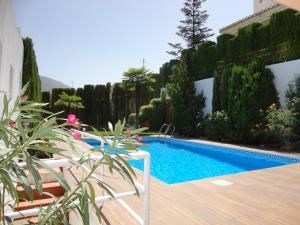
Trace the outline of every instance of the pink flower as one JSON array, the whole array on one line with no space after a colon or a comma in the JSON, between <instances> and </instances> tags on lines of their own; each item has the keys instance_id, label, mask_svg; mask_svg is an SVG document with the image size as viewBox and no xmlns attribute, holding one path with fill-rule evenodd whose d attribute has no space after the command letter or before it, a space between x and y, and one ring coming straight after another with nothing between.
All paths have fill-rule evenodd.
<instances>
[{"instance_id":1,"label":"pink flower","mask_svg":"<svg viewBox=\"0 0 300 225\"><path fill-rule=\"evenodd\" d=\"M132 131L129 129L125 130L129 133Z\"/></svg>"},{"instance_id":2,"label":"pink flower","mask_svg":"<svg viewBox=\"0 0 300 225\"><path fill-rule=\"evenodd\" d=\"M75 125L77 121L76 115L72 114L69 114L67 120L68 124L71 125Z\"/></svg>"},{"instance_id":3,"label":"pink flower","mask_svg":"<svg viewBox=\"0 0 300 225\"><path fill-rule=\"evenodd\" d=\"M143 138L142 137L138 137L137 140L138 142L142 142Z\"/></svg>"},{"instance_id":4,"label":"pink flower","mask_svg":"<svg viewBox=\"0 0 300 225\"><path fill-rule=\"evenodd\" d=\"M81 138L81 134L78 132L74 130L70 130L72 131L70 132L74 139L79 140Z\"/></svg>"},{"instance_id":5,"label":"pink flower","mask_svg":"<svg viewBox=\"0 0 300 225\"><path fill-rule=\"evenodd\" d=\"M16 122L14 121L12 121L7 124L11 127L16 127Z\"/></svg>"}]
</instances>

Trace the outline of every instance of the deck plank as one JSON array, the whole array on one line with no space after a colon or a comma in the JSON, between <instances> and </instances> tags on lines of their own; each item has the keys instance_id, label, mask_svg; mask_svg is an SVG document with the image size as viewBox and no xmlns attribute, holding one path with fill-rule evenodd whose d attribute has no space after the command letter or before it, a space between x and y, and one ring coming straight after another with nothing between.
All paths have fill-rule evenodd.
<instances>
[{"instance_id":1,"label":"deck plank","mask_svg":"<svg viewBox=\"0 0 300 225\"><path fill-rule=\"evenodd\" d=\"M151 225L163 225L168 224L189 225L228 224L232 225L257 224L300 225L300 164L285 166L247 172L231 175L183 183L170 185L161 182L151 177ZM138 224L115 202L105 203L104 211L112 225L124 224L133 225ZM131 198L125 201L140 213L142 213L142 201ZM211 183L212 180L223 179L233 183L231 186L218 186ZM121 180L114 180L109 182L118 187L119 191L126 190L118 182ZM142 174L138 171L139 178Z\"/></svg>"},{"instance_id":2,"label":"deck plank","mask_svg":"<svg viewBox=\"0 0 300 225\"><path fill-rule=\"evenodd\" d=\"M168 185L152 177L151 178L151 198L150 221L150 225L241 225L300 225L300 163L290 165L223 176L176 184ZM103 211L111 225L138 225L119 204L114 201L104 203ZM133 189L125 184L120 177L115 176L112 178L105 178L105 181L110 184L119 192L131 190ZM137 213L142 214L142 200L135 197L131 197L125 200ZM229 186L218 186L210 182L218 179L222 179L234 183ZM140 171L136 170L138 178L141 182L142 174ZM102 191L97 188L96 195L102 195Z\"/></svg>"}]
</instances>

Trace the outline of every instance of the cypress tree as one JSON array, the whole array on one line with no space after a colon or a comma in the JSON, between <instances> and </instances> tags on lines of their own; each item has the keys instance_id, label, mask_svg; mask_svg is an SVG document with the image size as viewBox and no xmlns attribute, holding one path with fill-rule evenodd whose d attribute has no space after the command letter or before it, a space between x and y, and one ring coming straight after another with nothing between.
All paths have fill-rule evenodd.
<instances>
[{"instance_id":1,"label":"cypress tree","mask_svg":"<svg viewBox=\"0 0 300 225\"><path fill-rule=\"evenodd\" d=\"M40 102L42 100L41 85L40 77L39 76L37 62L32 40L32 39L28 37L24 39L23 40L24 49L23 64L22 85L23 86L27 83L28 83L28 87L25 94L28 96L29 100Z\"/></svg>"},{"instance_id":2,"label":"cypress tree","mask_svg":"<svg viewBox=\"0 0 300 225\"><path fill-rule=\"evenodd\" d=\"M95 88L95 93L94 97L95 105L94 103L95 113L95 125L98 129L99 128L106 126L105 121L104 115L105 115L104 111L105 103L104 105L105 91L105 85L96 85Z\"/></svg>"},{"instance_id":3,"label":"cypress tree","mask_svg":"<svg viewBox=\"0 0 300 225\"><path fill-rule=\"evenodd\" d=\"M220 111L221 109L221 102L220 104L221 96L220 92L221 76L216 72L215 72L213 88L213 95L212 106L212 110L213 112Z\"/></svg>"},{"instance_id":4,"label":"cypress tree","mask_svg":"<svg viewBox=\"0 0 300 225\"><path fill-rule=\"evenodd\" d=\"M50 96L50 92L42 92L42 102L44 103L48 103L48 105L44 107L46 111L47 109L49 112L50 108L50 101L51 97Z\"/></svg>"},{"instance_id":5,"label":"cypress tree","mask_svg":"<svg viewBox=\"0 0 300 225\"><path fill-rule=\"evenodd\" d=\"M78 116L81 121L85 122L86 120L85 109L77 109L76 111L76 115ZM76 91L76 95L80 97L81 97L82 101L83 106L84 104L84 98L83 100L84 94L84 89L82 88L78 88Z\"/></svg>"},{"instance_id":6,"label":"cypress tree","mask_svg":"<svg viewBox=\"0 0 300 225\"><path fill-rule=\"evenodd\" d=\"M84 85L83 91L82 102L85 107L84 112L84 121L87 125L88 124L92 126L95 126L95 120L93 114L93 109L94 99L93 101L94 93L94 86L92 85Z\"/></svg>"},{"instance_id":7,"label":"cypress tree","mask_svg":"<svg viewBox=\"0 0 300 225\"><path fill-rule=\"evenodd\" d=\"M202 4L207 0L185 0L184 6L181 10L185 17L185 19L180 21L181 25L178 26L179 31L176 34L183 39L186 43L188 48L195 50L197 45L207 40L211 35L211 29L205 26L206 20L208 19L208 15L206 10L201 10ZM174 44L170 43L168 44L175 50L167 52L168 53L175 56L179 56L183 48L178 42Z\"/></svg>"},{"instance_id":8,"label":"cypress tree","mask_svg":"<svg viewBox=\"0 0 300 225\"><path fill-rule=\"evenodd\" d=\"M111 83L108 82L105 87L105 91L104 104L104 108L105 112L104 113L105 123L107 126L108 122L110 122L112 117L111 114L111 101L110 103L111 97Z\"/></svg>"},{"instance_id":9,"label":"cypress tree","mask_svg":"<svg viewBox=\"0 0 300 225\"><path fill-rule=\"evenodd\" d=\"M111 100L112 106L112 110L113 110L112 114L113 116L113 120L111 120L115 123L120 119L121 115L121 107L120 103L121 91L120 85L119 83L115 83L113 86L112 97L112 102Z\"/></svg>"},{"instance_id":10,"label":"cypress tree","mask_svg":"<svg viewBox=\"0 0 300 225\"><path fill-rule=\"evenodd\" d=\"M226 66L223 72L221 77L220 92L220 106L221 110L227 110L228 100L228 85L231 74L232 68L230 66Z\"/></svg>"}]
</instances>

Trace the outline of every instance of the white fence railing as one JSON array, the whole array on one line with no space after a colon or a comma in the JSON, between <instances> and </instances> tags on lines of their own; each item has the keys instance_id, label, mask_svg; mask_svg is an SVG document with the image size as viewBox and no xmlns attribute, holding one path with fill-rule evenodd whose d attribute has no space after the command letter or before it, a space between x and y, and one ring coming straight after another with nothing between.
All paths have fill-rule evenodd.
<instances>
[{"instance_id":1,"label":"white fence railing","mask_svg":"<svg viewBox=\"0 0 300 225\"><path fill-rule=\"evenodd\" d=\"M136 196L136 191L131 191L118 193L112 192L114 197L113 198L109 195L99 196L95 197L96 203L103 203L109 201L116 200L139 224L144 225L149 225L150 205L150 154L147 152L138 150L139 151L120 156L126 157L130 160L144 160L143 184L142 184L135 180L135 184L139 191L139 195L143 197L143 216L138 215L123 199L128 198L126 197ZM5 216L9 217L12 219L18 219L36 216L40 213L41 208L35 208L26 210L6 212ZM44 161L49 167L53 168L64 167L68 167L73 165L69 159L50 159ZM104 146L104 140L100 137L83 132L79 132L85 137L89 137L97 140L101 142L101 146ZM83 151L87 151L89 150L80 145L76 143L76 147ZM98 156L91 154L92 159L98 160L102 158L102 156ZM27 165L24 163L19 163L19 167L24 167ZM79 158L72 158L73 162L81 160ZM84 170L89 170L86 166ZM79 204L79 202L75 202L75 204ZM92 175L95 177L97 175Z\"/></svg>"}]
</instances>

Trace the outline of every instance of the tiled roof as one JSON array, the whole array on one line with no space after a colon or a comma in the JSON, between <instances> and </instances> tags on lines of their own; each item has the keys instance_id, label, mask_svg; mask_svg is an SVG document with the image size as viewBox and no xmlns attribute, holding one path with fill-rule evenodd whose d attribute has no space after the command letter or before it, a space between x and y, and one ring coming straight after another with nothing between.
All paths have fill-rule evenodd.
<instances>
[{"instance_id":1,"label":"tiled roof","mask_svg":"<svg viewBox=\"0 0 300 225\"><path fill-rule=\"evenodd\" d=\"M220 29L220 33L224 32L223 31L235 26L244 22L250 19L263 14L280 6L282 5L280 4L276 4L272 6L265 9L254 14L248 16L233 23Z\"/></svg>"}]
</instances>

